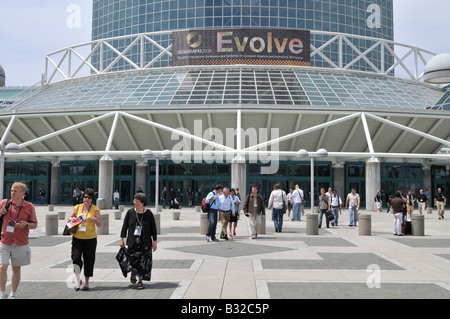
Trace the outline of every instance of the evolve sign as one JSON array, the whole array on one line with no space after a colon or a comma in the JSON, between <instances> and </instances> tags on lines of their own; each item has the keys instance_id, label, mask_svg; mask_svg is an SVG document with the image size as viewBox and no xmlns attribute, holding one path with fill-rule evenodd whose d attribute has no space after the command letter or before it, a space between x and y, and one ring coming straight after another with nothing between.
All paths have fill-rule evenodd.
<instances>
[{"instance_id":1,"label":"evolve sign","mask_svg":"<svg viewBox=\"0 0 450 319\"><path fill-rule=\"evenodd\" d=\"M290 29L225 29L221 30L190 30L173 32L172 37L172 66L195 65L202 65L247 64L310 66L310 31Z\"/></svg>"}]
</instances>

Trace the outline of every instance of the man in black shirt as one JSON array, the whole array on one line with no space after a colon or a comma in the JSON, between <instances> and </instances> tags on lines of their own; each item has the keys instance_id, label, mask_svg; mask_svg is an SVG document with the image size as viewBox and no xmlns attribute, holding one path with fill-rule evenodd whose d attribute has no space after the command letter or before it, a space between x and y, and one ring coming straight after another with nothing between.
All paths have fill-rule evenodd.
<instances>
[{"instance_id":1,"label":"man in black shirt","mask_svg":"<svg viewBox=\"0 0 450 319\"><path fill-rule=\"evenodd\" d=\"M437 207L439 219L444 219L445 207L446 203L446 199L443 193L441 188L438 188L438 192L435 197L434 202L435 206Z\"/></svg>"},{"instance_id":2,"label":"man in black shirt","mask_svg":"<svg viewBox=\"0 0 450 319\"><path fill-rule=\"evenodd\" d=\"M428 199L426 195L424 193L423 189L420 189L419 195L417 197L418 207L420 215L423 215L423 212L426 210L427 206Z\"/></svg>"}]
</instances>

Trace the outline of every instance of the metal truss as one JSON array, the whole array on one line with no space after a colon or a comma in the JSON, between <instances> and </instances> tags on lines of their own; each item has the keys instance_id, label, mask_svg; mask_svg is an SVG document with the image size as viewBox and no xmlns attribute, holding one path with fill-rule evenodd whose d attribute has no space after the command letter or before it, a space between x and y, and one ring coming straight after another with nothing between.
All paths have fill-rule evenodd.
<instances>
[{"instance_id":1,"label":"metal truss","mask_svg":"<svg viewBox=\"0 0 450 319\"><path fill-rule=\"evenodd\" d=\"M79 44L55 51L46 55L44 81L46 85L62 81L82 77L129 70L143 70L160 67L167 67L171 65L170 61L172 54L172 31L163 31L103 39ZM393 76L401 76L416 81L421 81L427 60L436 55L432 52L408 45L382 39L353 35L311 30L311 39L318 38L314 42L316 46L311 45L311 59L317 59L321 68L328 68L350 71L358 71ZM361 52L356 43L365 42L367 49ZM288 66L289 69L300 69L305 68ZM337 61L335 57L337 52Z\"/></svg>"},{"instance_id":2,"label":"metal truss","mask_svg":"<svg viewBox=\"0 0 450 319\"><path fill-rule=\"evenodd\" d=\"M362 123L364 135L359 138L362 144L361 149L367 148L362 152L346 152L347 140L338 147L338 151L329 151L329 157L344 160L349 158L368 159L376 159L396 158L406 160L416 160L450 162L450 154L425 154L415 153L419 147L412 144L413 149L407 153L399 153L388 151L377 151L374 141L380 132L369 129L368 118L373 122L371 127L375 127L374 122L378 123L378 130L384 130L389 127L399 130L399 135L394 140L407 139L406 133L420 138L420 144L430 141L450 148L450 141L438 137L430 134L434 131L424 132L413 128L409 125L404 125L368 112L361 112L351 113L334 120L329 120L299 131L297 123L292 133L283 136L270 139L268 141L246 147L241 143L243 139L243 131L242 116L247 112L239 109L235 111L236 120L235 124L237 144L233 147L213 141L203 137L192 134L183 127L176 128L153 121L151 116L144 117L122 111L115 111L96 116L65 128L45 134L30 133L33 138L18 143L21 150L20 154L6 154L10 158L23 159L30 158L53 159L61 157L99 157L104 156L122 158L126 157L140 159L142 152L146 145L139 145L135 140L137 134L142 134L142 130L134 133L131 129L135 122L149 127L155 131L175 134L208 146L208 150L179 150L179 154L186 156L194 156L209 153L221 154L227 158L243 158L251 156L278 156L296 160L297 150L292 148L273 151L273 146L289 140L294 144L296 139L314 132L322 132L320 140L316 143L320 144L326 130L348 124L349 129L357 123ZM101 134L105 140L104 147L84 145L84 150L72 149L68 145L64 145L65 151L53 150L51 144L52 139L57 138L61 143L65 143L65 134L70 133L78 134L82 131L87 131L89 127L100 128ZM0 145L4 145L10 141L17 141L17 137L12 131L23 130L27 117L21 118L16 115L6 118L0 118L1 122L10 119L0 139ZM119 132L119 124L122 122L121 131L124 127L131 141L127 149L118 150L113 146ZM101 122L107 120L112 122L108 129L104 128ZM450 119L443 117L436 124L442 124ZM33 151L32 147L39 147L45 151ZM154 154L162 153L163 149L159 150L153 149ZM183 118L179 117L178 124L183 124ZM211 116L208 116L209 122L212 127ZM348 139L352 138L353 133L349 133ZM47 123L47 127L51 129L51 125ZM174 146L166 144L165 147Z\"/></svg>"}]
</instances>

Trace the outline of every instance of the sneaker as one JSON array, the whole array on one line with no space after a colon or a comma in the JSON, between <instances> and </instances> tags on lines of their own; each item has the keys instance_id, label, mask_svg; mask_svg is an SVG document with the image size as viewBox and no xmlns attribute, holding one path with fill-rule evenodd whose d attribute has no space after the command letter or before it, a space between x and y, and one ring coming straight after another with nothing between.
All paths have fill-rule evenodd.
<instances>
[{"instance_id":1,"label":"sneaker","mask_svg":"<svg viewBox=\"0 0 450 319\"><path fill-rule=\"evenodd\" d=\"M210 240L210 236L206 236L206 241L209 242Z\"/></svg>"},{"instance_id":2,"label":"sneaker","mask_svg":"<svg viewBox=\"0 0 450 319\"><path fill-rule=\"evenodd\" d=\"M6 291L2 291L0 295L0 299L7 299L8 297Z\"/></svg>"},{"instance_id":3,"label":"sneaker","mask_svg":"<svg viewBox=\"0 0 450 319\"><path fill-rule=\"evenodd\" d=\"M11 292L8 299L16 299L16 297L15 293Z\"/></svg>"}]
</instances>

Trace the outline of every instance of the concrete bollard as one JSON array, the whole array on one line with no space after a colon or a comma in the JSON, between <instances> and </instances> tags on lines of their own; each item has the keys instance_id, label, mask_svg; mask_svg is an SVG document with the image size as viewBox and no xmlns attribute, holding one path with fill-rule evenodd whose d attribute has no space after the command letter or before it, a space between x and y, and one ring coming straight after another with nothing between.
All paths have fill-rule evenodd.
<instances>
[{"instance_id":1,"label":"concrete bollard","mask_svg":"<svg viewBox=\"0 0 450 319\"><path fill-rule=\"evenodd\" d=\"M208 214L204 213L200 213L200 234L202 235L206 235L208 228L209 222L208 218Z\"/></svg>"},{"instance_id":2,"label":"concrete bollard","mask_svg":"<svg viewBox=\"0 0 450 319\"><path fill-rule=\"evenodd\" d=\"M122 215L122 211L118 210L120 211L116 211L115 210L114 215L115 220L120 220Z\"/></svg>"},{"instance_id":3,"label":"concrete bollard","mask_svg":"<svg viewBox=\"0 0 450 319\"><path fill-rule=\"evenodd\" d=\"M195 211L199 213L201 212L201 206L195 206Z\"/></svg>"},{"instance_id":4,"label":"concrete bollard","mask_svg":"<svg viewBox=\"0 0 450 319\"><path fill-rule=\"evenodd\" d=\"M48 205L48 210L50 211L54 211L54 205Z\"/></svg>"},{"instance_id":5,"label":"concrete bollard","mask_svg":"<svg viewBox=\"0 0 450 319\"><path fill-rule=\"evenodd\" d=\"M58 212L58 219L61 220L65 220L65 217L66 213L64 212Z\"/></svg>"},{"instance_id":6,"label":"concrete bollard","mask_svg":"<svg viewBox=\"0 0 450 319\"><path fill-rule=\"evenodd\" d=\"M108 235L109 233L109 214L102 214L100 215L101 221L101 227L98 228L97 231L99 235Z\"/></svg>"},{"instance_id":7,"label":"concrete bollard","mask_svg":"<svg viewBox=\"0 0 450 319\"><path fill-rule=\"evenodd\" d=\"M122 212L124 211L124 205L119 205L119 211Z\"/></svg>"},{"instance_id":8,"label":"concrete bollard","mask_svg":"<svg viewBox=\"0 0 450 319\"><path fill-rule=\"evenodd\" d=\"M431 207L429 207L425 210L427 210L427 214L432 214L433 212L433 208Z\"/></svg>"},{"instance_id":9,"label":"concrete bollard","mask_svg":"<svg viewBox=\"0 0 450 319\"><path fill-rule=\"evenodd\" d=\"M58 215L56 214L47 214L46 217L46 231L45 229L46 235L58 235Z\"/></svg>"},{"instance_id":10,"label":"concrete bollard","mask_svg":"<svg viewBox=\"0 0 450 319\"><path fill-rule=\"evenodd\" d=\"M160 235L161 233L161 216L158 212L158 214L154 214L155 221L157 230L157 235Z\"/></svg>"},{"instance_id":11,"label":"concrete bollard","mask_svg":"<svg viewBox=\"0 0 450 319\"><path fill-rule=\"evenodd\" d=\"M359 228L359 235L362 236L371 236L371 215L369 214L359 214L358 219L359 225L358 230Z\"/></svg>"},{"instance_id":12,"label":"concrete bollard","mask_svg":"<svg viewBox=\"0 0 450 319\"><path fill-rule=\"evenodd\" d=\"M424 215L412 215L411 217L412 235L415 236L425 236L424 227Z\"/></svg>"},{"instance_id":13,"label":"concrete bollard","mask_svg":"<svg viewBox=\"0 0 450 319\"><path fill-rule=\"evenodd\" d=\"M180 220L180 216L181 212L172 212L173 221L174 220Z\"/></svg>"},{"instance_id":14,"label":"concrete bollard","mask_svg":"<svg viewBox=\"0 0 450 319\"><path fill-rule=\"evenodd\" d=\"M307 214L306 217L306 235L310 235L314 236L319 235L318 220L318 214Z\"/></svg>"}]
</instances>

